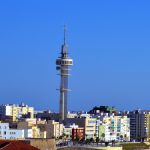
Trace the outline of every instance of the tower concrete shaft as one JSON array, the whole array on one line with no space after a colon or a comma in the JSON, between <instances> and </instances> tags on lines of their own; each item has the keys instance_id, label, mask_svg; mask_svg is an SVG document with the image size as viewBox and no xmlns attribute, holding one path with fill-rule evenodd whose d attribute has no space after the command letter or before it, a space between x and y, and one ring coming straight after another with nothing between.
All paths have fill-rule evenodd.
<instances>
[{"instance_id":1,"label":"tower concrete shaft","mask_svg":"<svg viewBox=\"0 0 150 150\"><path fill-rule=\"evenodd\" d=\"M60 90L59 88L60 94L60 109L59 107L60 121L66 120L65 119L67 116L68 111L67 107L68 103L68 90L69 92L68 85L68 76L70 75L69 72L70 69L68 68L73 65L73 61L70 57L69 59L68 52L68 48L66 44L66 26L64 29L64 42L61 49L61 56L57 59L56 60L56 68L59 72L60 78L61 79L60 82Z\"/></svg>"}]
</instances>

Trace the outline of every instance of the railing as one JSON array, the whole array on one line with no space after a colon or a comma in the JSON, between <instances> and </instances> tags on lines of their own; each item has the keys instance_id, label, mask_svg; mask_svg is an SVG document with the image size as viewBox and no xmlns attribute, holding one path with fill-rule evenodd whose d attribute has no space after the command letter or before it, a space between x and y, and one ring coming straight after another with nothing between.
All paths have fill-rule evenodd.
<instances>
[{"instance_id":1,"label":"railing","mask_svg":"<svg viewBox=\"0 0 150 150\"><path fill-rule=\"evenodd\" d=\"M115 143L117 144L107 143L97 143L99 144L95 143L85 144L84 142L84 144L82 143L78 144L80 143L68 142L63 142L65 143L56 144L57 149L58 148L67 147L79 147L92 148L107 147L123 147L119 145L121 144Z\"/></svg>"}]
</instances>

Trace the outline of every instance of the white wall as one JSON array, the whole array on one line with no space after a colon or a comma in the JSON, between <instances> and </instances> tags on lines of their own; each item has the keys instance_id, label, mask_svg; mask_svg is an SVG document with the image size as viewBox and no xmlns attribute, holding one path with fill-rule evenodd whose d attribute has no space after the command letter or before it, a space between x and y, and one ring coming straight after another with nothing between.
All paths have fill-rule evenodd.
<instances>
[{"instance_id":1,"label":"white wall","mask_svg":"<svg viewBox=\"0 0 150 150\"><path fill-rule=\"evenodd\" d=\"M33 133L32 135L32 129L24 129L24 137L27 138L34 138L32 137Z\"/></svg>"},{"instance_id":2,"label":"white wall","mask_svg":"<svg viewBox=\"0 0 150 150\"><path fill-rule=\"evenodd\" d=\"M0 123L0 138L3 139L19 139L24 138L24 130L12 129L9 128L9 123Z\"/></svg>"},{"instance_id":3,"label":"white wall","mask_svg":"<svg viewBox=\"0 0 150 150\"><path fill-rule=\"evenodd\" d=\"M12 106L4 106L6 107L5 110L5 115L8 116L12 116Z\"/></svg>"}]
</instances>

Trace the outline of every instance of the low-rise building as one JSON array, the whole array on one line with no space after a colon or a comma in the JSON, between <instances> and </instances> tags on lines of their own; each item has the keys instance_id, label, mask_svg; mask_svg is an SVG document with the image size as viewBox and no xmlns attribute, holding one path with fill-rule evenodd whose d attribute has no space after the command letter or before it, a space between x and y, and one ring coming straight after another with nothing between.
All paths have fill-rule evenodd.
<instances>
[{"instance_id":1,"label":"low-rise building","mask_svg":"<svg viewBox=\"0 0 150 150\"><path fill-rule=\"evenodd\" d=\"M55 113L48 111L39 111L35 112L35 117L38 119L39 118L43 120L48 120L46 121L51 120L59 121L59 113Z\"/></svg>"},{"instance_id":2,"label":"low-rise building","mask_svg":"<svg viewBox=\"0 0 150 150\"><path fill-rule=\"evenodd\" d=\"M20 121L22 122L18 122L17 129L24 130L26 131L26 135L25 133L26 137L30 138L28 137L33 138L41 138L40 135L41 135L40 132L40 128L36 127L38 126L32 122L28 121L30 122L24 121Z\"/></svg>"},{"instance_id":3,"label":"low-rise building","mask_svg":"<svg viewBox=\"0 0 150 150\"><path fill-rule=\"evenodd\" d=\"M72 131L72 140L80 140L85 139L85 129L83 128L73 128Z\"/></svg>"},{"instance_id":4,"label":"low-rise building","mask_svg":"<svg viewBox=\"0 0 150 150\"><path fill-rule=\"evenodd\" d=\"M23 139L25 137L24 132L24 130L12 129L9 128L9 123L0 123L0 139Z\"/></svg>"},{"instance_id":5,"label":"low-rise building","mask_svg":"<svg viewBox=\"0 0 150 150\"><path fill-rule=\"evenodd\" d=\"M66 124L71 124L75 123L77 125L81 128L84 128L84 132L86 132L84 134L86 139L91 139L91 138L95 139L96 137L96 125L97 119L95 118L88 117L84 117L82 118L67 118L66 120Z\"/></svg>"},{"instance_id":6,"label":"low-rise building","mask_svg":"<svg viewBox=\"0 0 150 150\"><path fill-rule=\"evenodd\" d=\"M72 130L75 129L79 128L79 126L75 124L69 124L65 126L64 127L64 132L63 130L64 136L65 134L67 139L72 139Z\"/></svg>"},{"instance_id":7,"label":"low-rise building","mask_svg":"<svg viewBox=\"0 0 150 150\"><path fill-rule=\"evenodd\" d=\"M5 150L39 150L39 148L34 147L28 144L27 145L27 141L26 144L24 141L14 140L0 140L0 149Z\"/></svg>"}]
</instances>

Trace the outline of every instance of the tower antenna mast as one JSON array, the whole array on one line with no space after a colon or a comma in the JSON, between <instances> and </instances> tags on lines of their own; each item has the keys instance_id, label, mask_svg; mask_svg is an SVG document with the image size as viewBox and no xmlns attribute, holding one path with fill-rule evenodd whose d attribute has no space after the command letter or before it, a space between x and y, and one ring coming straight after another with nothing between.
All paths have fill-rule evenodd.
<instances>
[{"instance_id":1,"label":"tower antenna mast","mask_svg":"<svg viewBox=\"0 0 150 150\"><path fill-rule=\"evenodd\" d=\"M68 55L68 49L66 45L66 25L64 25L64 42L62 46L61 52L61 56L56 59L56 68L59 72L60 78L60 90L59 88L60 96L60 106L59 110L60 120L61 122L65 120L67 118L68 108L68 90L69 92L68 85L68 76L70 75L69 72L70 68L69 67L73 65L73 61Z\"/></svg>"}]
</instances>

